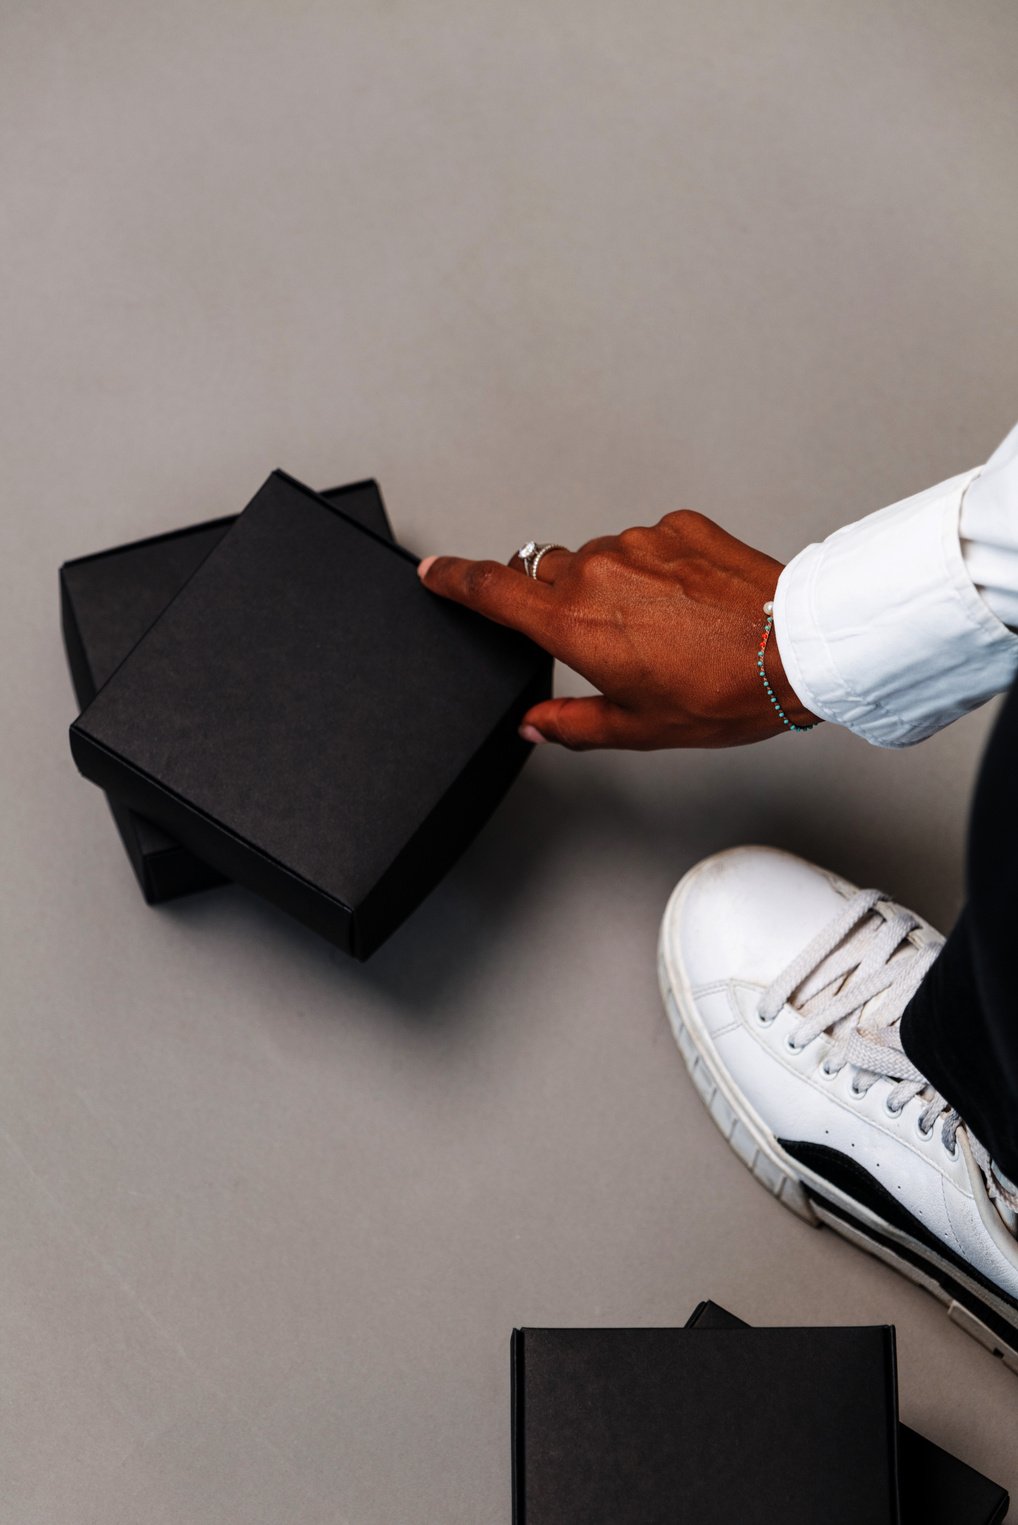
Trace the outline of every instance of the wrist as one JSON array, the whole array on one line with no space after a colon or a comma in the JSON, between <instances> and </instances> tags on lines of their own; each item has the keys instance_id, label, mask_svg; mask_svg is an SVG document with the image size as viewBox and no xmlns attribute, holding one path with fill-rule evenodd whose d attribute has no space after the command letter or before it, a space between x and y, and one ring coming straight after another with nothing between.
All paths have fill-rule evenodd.
<instances>
[{"instance_id":1,"label":"wrist","mask_svg":"<svg viewBox=\"0 0 1018 1525\"><path fill-rule=\"evenodd\" d=\"M821 723L821 719L803 704L788 678L783 665L777 642L774 638L774 622L773 603L769 601L764 607L764 632L760 649L761 663L760 670L768 697L773 697L780 709L780 717L799 729L807 729Z\"/></svg>"}]
</instances>

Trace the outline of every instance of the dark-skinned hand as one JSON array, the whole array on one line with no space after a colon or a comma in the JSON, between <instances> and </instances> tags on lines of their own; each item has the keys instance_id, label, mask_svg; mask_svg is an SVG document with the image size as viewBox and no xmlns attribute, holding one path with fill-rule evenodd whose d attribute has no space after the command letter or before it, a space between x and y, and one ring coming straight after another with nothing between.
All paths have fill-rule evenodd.
<instances>
[{"instance_id":1,"label":"dark-skinned hand","mask_svg":"<svg viewBox=\"0 0 1018 1525\"><path fill-rule=\"evenodd\" d=\"M632 527L618 535L593 539L575 551L555 548L540 558L537 580L528 576L517 555L508 564L431 556L421 562L418 573L427 589L525 634L600 690L598 696L549 699L530 708L520 730L528 741L553 741L573 749L626 748L726 747L763 740L785 729L758 673L757 656L765 624L764 603L772 599L783 564L742 542L700 513L683 510L666 515L655 527ZM787 681L773 634L766 651L766 678L786 715L795 725L811 725L817 718L804 708Z\"/></svg>"}]
</instances>

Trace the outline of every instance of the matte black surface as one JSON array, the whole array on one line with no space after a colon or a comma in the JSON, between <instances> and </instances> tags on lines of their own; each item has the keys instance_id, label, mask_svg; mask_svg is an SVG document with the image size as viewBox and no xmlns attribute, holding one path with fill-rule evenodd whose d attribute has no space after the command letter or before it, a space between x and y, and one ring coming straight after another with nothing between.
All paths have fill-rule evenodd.
<instances>
[{"instance_id":1,"label":"matte black surface","mask_svg":"<svg viewBox=\"0 0 1018 1525\"><path fill-rule=\"evenodd\" d=\"M531 750L516 733L527 706L550 689L551 661L530 642L427 593L418 582L415 557L337 512L323 497L276 472L71 729L72 751L82 772L152 819L220 872L243 882L358 956L366 956L437 881L490 813Z\"/></svg>"},{"instance_id":2,"label":"matte black surface","mask_svg":"<svg viewBox=\"0 0 1018 1525\"><path fill-rule=\"evenodd\" d=\"M61 612L64 640L79 708L83 710L237 518L233 515L155 536L67 562L60 568ZM108 796L110 809L145 899L152 905L225 882L224 876L200 860L151 821ZM391 527L377 482L370 480L328 489L322 495L345 513L391 540Z\"/></svg>"},{"instance_id":3,"label":"matte black surface","mask_svg":"<svg viewBox=\"0 0 1018 1525\"><path fill-rule=\"evenodd\" d=\"M898 1521L896 1458L897 1413L893 1330L889 1328L763 1329L721 1328L693 1329L517 1330L513 1335L514 1525L820 1525L882 1525Z\"/></svg>"},{"instance_id":4,"label":"matte black surface","mask_svg":"<svg viewBox=\"0 0 1018 1525\"><path fill-rule=\"evenodd\" d=\"M898 1460L901 1525L996 1525L1005 1518L1009 1504L1008 1493L982 1474L905 1425L898 1424ZM704 1301L696 1308L687 1323L690 1328L747 1328L746 1323L712 1301Z\"/></svg>"}]
</instances>

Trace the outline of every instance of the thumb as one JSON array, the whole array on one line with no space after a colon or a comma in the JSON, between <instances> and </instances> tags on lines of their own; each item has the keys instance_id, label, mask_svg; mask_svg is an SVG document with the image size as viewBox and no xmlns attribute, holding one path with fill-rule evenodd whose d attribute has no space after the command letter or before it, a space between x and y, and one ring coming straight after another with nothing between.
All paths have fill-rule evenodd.
<instances>
[{"instance_id":1,"label":"thumb","mask_svg":"<svg viewBox=\"0 0 1018 1525\"><path fill-rule=\"evenodd\" d=\"M550 699L531 708L525 716L520 728L521 735L532 742L543 741L555 742L572 750L585 750L599 748L634 748L640 746L640 723L636 715L601 696L591 697Z\"/></svg>"}]
</instances>

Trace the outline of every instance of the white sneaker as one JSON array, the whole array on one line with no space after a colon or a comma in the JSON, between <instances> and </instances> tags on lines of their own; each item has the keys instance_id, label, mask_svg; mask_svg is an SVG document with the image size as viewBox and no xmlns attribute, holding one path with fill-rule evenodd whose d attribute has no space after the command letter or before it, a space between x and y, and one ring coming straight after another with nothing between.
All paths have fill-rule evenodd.
<instances>
[{"instance_id":1,"label":"white sneaker","mask_svg":"<svg viewBox=\"0 0 1018 1525\"><path fill-rule=\"evenodd\" d=\"M1018 1200L956 1113L913 1067L899 1044L898 1019L944 942L919 916L783 851L746 846L701 861L676 887L662 921L659 954L661 988L679 1048L702 1099L735 1152L772 1193L809 1223L828 1225L939 1296L953 1318L1018 1372Z\"/></svg>"}]
</instances>

